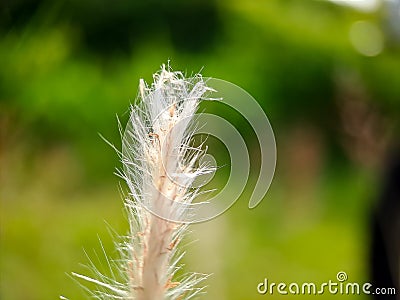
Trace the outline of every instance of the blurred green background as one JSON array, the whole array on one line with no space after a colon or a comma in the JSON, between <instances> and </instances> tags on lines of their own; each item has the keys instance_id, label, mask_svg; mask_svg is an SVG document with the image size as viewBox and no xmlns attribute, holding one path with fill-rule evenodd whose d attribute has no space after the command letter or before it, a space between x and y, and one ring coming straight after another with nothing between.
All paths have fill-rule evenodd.
<instances>
[{"instance_id":1,"label":"blurred green background","mask_svg":"<svg viewBox=\"0 0 400 300\"><path fill-rule=\"evenodd\" d=\"M7 0L1 2L0 29L0 239L0 299L57 299L60 294L72 299L84 299L83 290L65 274L72 271L86 273L80 263L87 263L83 247L91 258L101 251L99 237L112 257L116 256L108 227L123 235L128 229L114 168L120 166L116 153L99 137L98 132L120 148L116 114L126 123L128 107L136 97L139 77L151 82L153 73L169 60L172 68L190 74L202 70L202 75L228 80L242 87L255 97L268 115L276 136L278 160L274 181L264 201L254 210L248 210L246 200L251 192L251 181L238 203L221 217L206 223L192 226L193 233L188 240L199 240L187 246L186 269L213 274L207 281L208 293L203 299L243 299L282 298L278 295L261 296L257 294L257 285L265 278L275 282L324 282L335 278L338 271L345 271L353 283L369 280L370 216L380 190L382 168L387 154L398 137L400 110L400 21L395 1L358 1L357 8L327 1L293 0L122 1L90 0L83 1ZM245 121L216 106L212 112L224 115L241 130L251 150L258 153L255 137ZM324 300L344 296L324 295ZM224 180L216 178L217 183L223 187ZM252 169L253 182L258 173Z\"/></svg>"}]
</instances>

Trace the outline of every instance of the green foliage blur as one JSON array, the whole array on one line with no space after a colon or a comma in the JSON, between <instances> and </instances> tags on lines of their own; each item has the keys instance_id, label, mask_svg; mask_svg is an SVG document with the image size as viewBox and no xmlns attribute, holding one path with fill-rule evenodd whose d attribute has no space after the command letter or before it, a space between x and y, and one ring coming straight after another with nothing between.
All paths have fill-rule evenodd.
<instances>
[{"instance_id":1,"label":"green foliage blur","mask_svg":"<svg viewBox=\"0 0 400 300\"><path fill-rule=\"evenodd\" d=\"M86 293L67 275L73 271L86 274L87 270L80 263L88 263L84 249L96 265L105 264L99 239L108 253L117 259L111 235L127 233L127 222L118 186L121 181L112 173L120 165L116 152L104 142L99 133L119 149L120 139L116 116L125 124L129 106L136 99L139 77L151 82L153 73L169 60L172 69L231 81L245 89L258 101L269 117L277 140L278 162L274 181L264 201L255 209L249 211L246 201L257 176L256 167L252 166L252 179L238 202L223 215L212 221L192 227L193 234L189 237L185 261L187 270L214 274L207 280L208 292L203 299L274 299L282 297L276 294L262 296L257 293L257 284L266 278L276 282L322 282L335 279L338 271L345 271L353 282L363 282L369 279L370 216L379 193L385 158L396 141L400 117L400 50L399 17L390 13L389 0L373 11L361 11L322 0L288 0L124 1L88 0L84 1L8 0L0 3L0 299L57 299L61 294L71 299L84 299ZM257 140L245 120L222 107L208 107L214 113L226 116L243 134L251 152L258 153ZM223 186L224 180L216 178L217 185ZM325 300L341 296L323 295Z\"/></svg>"}]
</instances>

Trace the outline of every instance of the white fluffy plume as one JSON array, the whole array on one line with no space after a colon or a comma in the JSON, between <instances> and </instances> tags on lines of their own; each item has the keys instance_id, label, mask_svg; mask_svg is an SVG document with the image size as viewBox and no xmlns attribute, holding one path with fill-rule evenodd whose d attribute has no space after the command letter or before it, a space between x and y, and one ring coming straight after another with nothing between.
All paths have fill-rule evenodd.
<instances>
[{"instance_id":1,"label":"white fluffy plume","mask_svg":"<svg viewBox=\"0 0 400 300\"><path fill-rule=\"evenodd\" d=\"M194 273L176 276L177 271L181 268L180 261L184 253L178 250L178 246L188 226L184 221L191 214L190 205L198 194L198 188L191 186L197 177L213 171L211 167L202 164L198 161L205 152L200 146L193 146L191 140L194 134L193 120L199 103L210 89L200 74L187 79L179 72L174 72L162 65L161 71L155 74L153 84L149 87L141 79L139 100L131 107L130 116L126 129L122 133L122 150L120 154L123 167L119 174L127 183L129 190L125 203L130 223L130 232L118 246L122 259L114 262L117 272L111 271L112 276L106 276L96 270L94 278L73 273L76 277L96 284L98 288L91 294L98 299L133 299L148 300L171 299L191 299L204 289L197 284L205 279L206 275Z\"/></svg>"}]
</instances>

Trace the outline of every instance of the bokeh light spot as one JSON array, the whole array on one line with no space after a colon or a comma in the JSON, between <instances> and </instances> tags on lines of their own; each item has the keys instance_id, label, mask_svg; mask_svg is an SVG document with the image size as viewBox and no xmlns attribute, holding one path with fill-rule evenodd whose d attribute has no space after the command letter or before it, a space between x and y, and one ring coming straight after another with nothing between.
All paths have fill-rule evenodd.
<instances>
[{"instance_id":1,"label":"bokeh light spot","mask_svg":"<svg viewBox=\"0 0 400 300\"><path fill-rule=\"evenodd\" d=\"M376 56L381 53L384 47L384 40L382 31L374 24L370 22L366 21L356 21L351 27L349 34L350 41L353 46L360 54L371 57Z\"/></svg>"}]
</instances>

